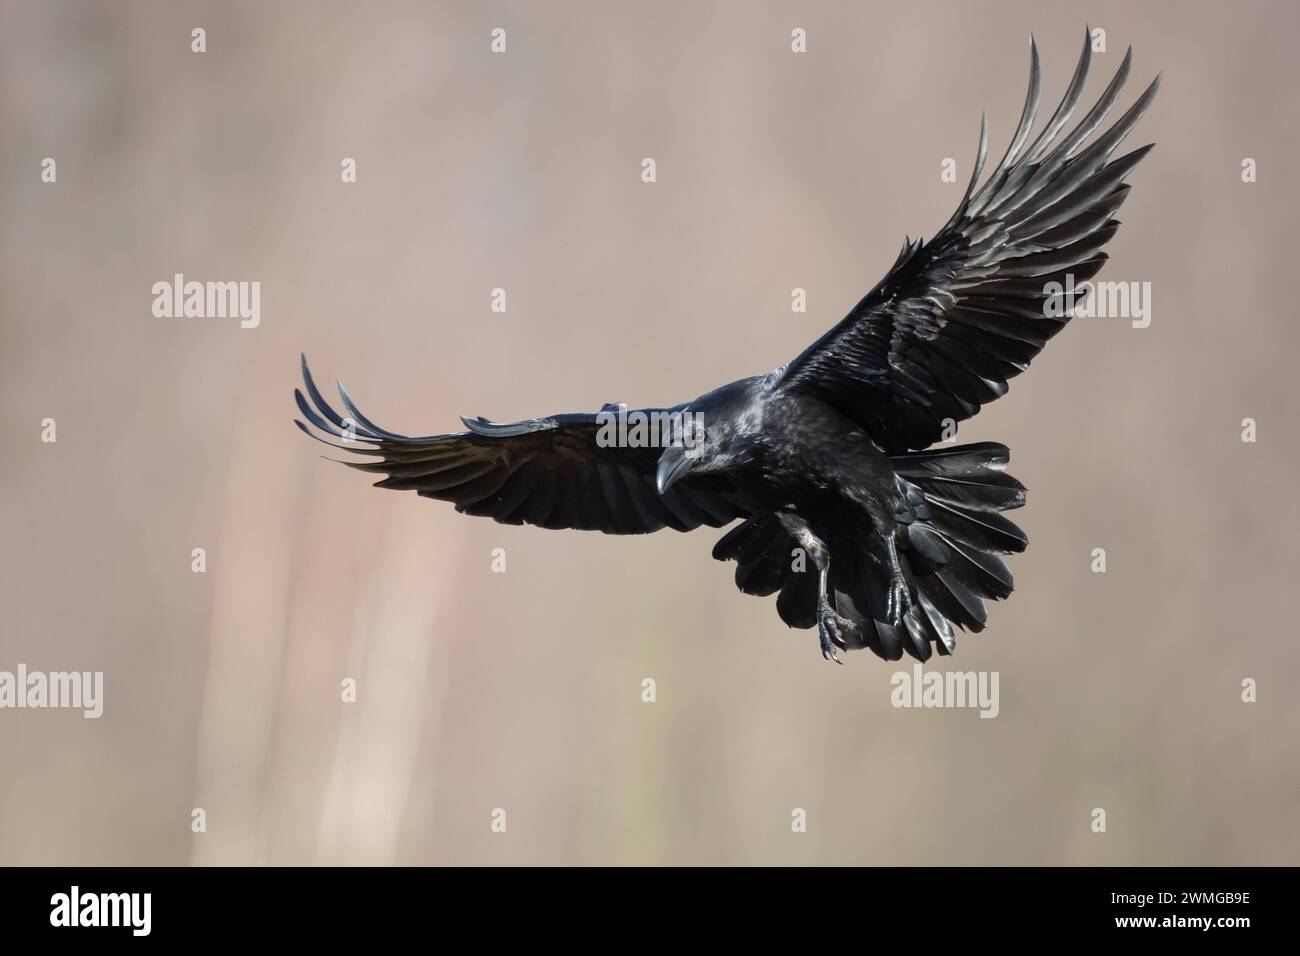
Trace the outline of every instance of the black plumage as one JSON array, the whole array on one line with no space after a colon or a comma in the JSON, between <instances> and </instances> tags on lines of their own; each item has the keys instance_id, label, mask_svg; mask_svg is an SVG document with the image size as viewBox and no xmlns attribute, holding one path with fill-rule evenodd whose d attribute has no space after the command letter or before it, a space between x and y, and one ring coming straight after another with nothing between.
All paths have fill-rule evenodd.
<instances>
[{"instance_id":1,"label":"black plumage","mask_svg":"<svg viewBox=\"0 0 1300 956\"><path fill-rule=\"evenodd\" d=\"M714 558L737 561L736 584L745 594L777 595L777 612L790 627L818 627L822 653L837 660L836 648L869 648L885 659L953 652L955 628L979 632L986 624L985 600L1006 598L1014 581L1000 555L1024 550L1028 539L1003 513L1024 504L1024 487L1005 472L1009 450L994 442L931 448L948 429L1000 395L1071 315L1072 300L1054 300L1054 289L1092 279L1107 258L1102 249L1119 225L1113 216L1130 189L1122 181L1151 147L1110 159L1156 95L1159 76L1115 123L1087 143L1112 108L1130 71L1131 49L1095 107L1059 140L1081 97L1091 55L1086 30L1083 51L1064 100L1031 143L1040 94L1039 52L1032 42L1029 90L1020 122L1000 163L977 190L987 154L987 127L982 121L975 172L956 212L931 240L906 243L889 273L832 329L777 371L731 383L680 406L631 412L672 423L656 443L633 446L600 438L618 406L509 424L462 418L468 432L412 438L381 429L360 412L340 385L347 420L327 404L302 360L306 391L294 394L306 422L343 443L335 446L370 459L346 463L385 476L377 485L449 501L461 512L507 523L630 534L735 525L716 543ZM693 417L704 427L697 436L687 427Z\"/></svg>"}]
</instances>

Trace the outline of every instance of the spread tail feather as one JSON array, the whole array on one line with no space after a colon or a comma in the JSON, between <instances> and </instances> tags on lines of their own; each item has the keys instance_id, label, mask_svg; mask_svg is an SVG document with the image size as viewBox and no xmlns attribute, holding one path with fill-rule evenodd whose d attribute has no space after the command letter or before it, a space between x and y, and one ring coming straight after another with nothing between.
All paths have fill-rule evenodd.
<instances>
[{"instance_id":1,"label":"spread tail feather","mask_svg":"<svg viewBox=\"0 0 1300 956\"><path fill-rule=\"evenodd\" d=\"M903 545L923 614L917 614L916 628L944 654L953 652L952 624L975 633L983 629L988 616L983 601L1006 598L1013 589L1013 577L999 555L1024 551L1028 542L1024 532L1001 513L1024 505L1025 487L1004 471L1010 456L1005 445L987 442L890 457L897 476L906 489L917 519L907 527ZM930 655L914 641L904 647L922 660Z\"/></svg>"},{"instance_id":2,"label":"spread tail feather","mask_svg":"<svg viewBox=\"0 0 1300 956\"><path fill-rule=\"evenodd\" d=\"M1005 598L1011 593L1014 579L999 555L1023 551L1028 544L1024 532L1001 513L1024 505L1025 487L1004 472L1010 454L1003 444L982 443L890 456L909 515L898 527L899 558L913 603L898 624L889 623L887 609L889 586L882 541L869 527L844 527L830 537L830 583L836 610L857 625L857 634L848 635L847 649L867 647L883 659L898 660L906 653L925 662L936 648L942 656L956 650L955 629L980 632L988 619L984 601ZM771 512L751 516L727 532L714 547L713 558L738 562L734 580L742 592L762 596L778 592L777 610L784 623L795 628L817 627L818 578L810 561L800 559L798 543Z\"/></svg>"}]
</instances>

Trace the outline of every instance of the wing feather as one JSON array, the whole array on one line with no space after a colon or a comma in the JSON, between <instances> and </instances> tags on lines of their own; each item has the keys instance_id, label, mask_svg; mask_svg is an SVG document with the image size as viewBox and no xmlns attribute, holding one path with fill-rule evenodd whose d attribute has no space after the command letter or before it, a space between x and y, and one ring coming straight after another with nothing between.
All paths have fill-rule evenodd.
<instances>
[{"instance_id":1,"label":"wing feather","mask_svg":"<svg viewBox=\"0 0 1300 956\"><path fill-rule=\"evenodd\" d=\"M1085 146L1116 104L1131 68L1131 49L1100 98L1079 123L1058 140L1080 101L1091 58L1090 36L1085 27L1084 48L1063 99L1039 135L1029 142L1040 99L1041 75L1037 46L1031 39L1029 87L1019 123L1003 157L983 185L976 189L987 153L987 126L983 118L975 171L957 211L929 244L908 243L890 272L838 324L769 378L769 386L815 394L858 423L890 454L929 446L942 437L949 420L962 421L1008 390L1007 384L1068 321L1074 304L1057 291L1072 280L1075 287L1095 275L1107 259L1103 249L1120 225L1113 217L1130 190L1123 180L1152 148L1148 145L1112 160L1112 154L1144 114L1159 87L1159 75L1120 118Z\"/></svg>"},{"instance_id":2,"label":"wing feather","mask_svg":"<svg viewBox=\"0 0 1300 956\"><path fill-rule=\"evenodd\" d=\"M337 383L346 418L333 408L316 385L304 356L302 366L305 393L295 388L295 401L304 419L294 423L311 438L338 449L373 460L344 460L349 467L382 476L377 487L416 491L420 496L454 502L457 511L506 523L600 531L612 534L643 534L667 527L686 532L702 525L721 527L752 512L743 495L724 477L687 475L661 497L654 482L660 448L604 447L596 440L603 422L597 414L567 414L507 424L465 418L466 433L410 437L381 428L361 412L341 383ZM648 416L673 409L643 409Z\"/></svg>"}]
</instances>

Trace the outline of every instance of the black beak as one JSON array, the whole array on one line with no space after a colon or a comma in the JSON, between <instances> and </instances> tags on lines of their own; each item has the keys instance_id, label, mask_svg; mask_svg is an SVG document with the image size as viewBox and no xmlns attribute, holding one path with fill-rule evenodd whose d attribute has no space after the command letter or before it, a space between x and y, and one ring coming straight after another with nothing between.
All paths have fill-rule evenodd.
<instances>
[{"instance_id":1,"label":"black beak","mask_svg":"<svg viewBox=\"0 0 1300 956\"><path fill-rule=\"evenodd\" d=\"M656 475L656 482L659 493L663 494L674 484L694 467L697 459L687 454L685 448L677 446L671 446L664 450L659 460Z\"/></svg>"}]
</instances>

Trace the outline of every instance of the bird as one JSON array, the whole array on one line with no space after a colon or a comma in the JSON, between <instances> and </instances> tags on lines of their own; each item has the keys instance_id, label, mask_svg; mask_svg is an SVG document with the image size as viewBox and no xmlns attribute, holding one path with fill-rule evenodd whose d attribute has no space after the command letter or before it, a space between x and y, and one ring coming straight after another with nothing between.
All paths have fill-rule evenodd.
<instances>
[{"instance_id":1,"label":"bird","mask_svg":"<svg viewBox=\"0 0 1300 956\"><path fill-rule=\"evenodd\" d=\"M955 213L929 240L906 241L888 272L835 326L775 371L734 381L674 407L634 409L609 403L596 412L558 414L508 424L461 416L464 432L414 437L387 431L364 416L338 381L345 418L324 399L303 354L296 426L313 438L356 455L343 463L383 477L374 484L452 503L457 512L509 524L625 535L729 527L711 551L715 560L736 562L735 584L745 594L776 597L777 614L790 628L817 629L822 656L843 664L839 651L869 649L885 661L953 654L957 632L980 633L988 623L985 602L1009 597L1014 580L1002 556L1026 550L1028 536L1003 513L1024 505L1026 488L1006 471L1010 450L997 442L951 445L953 428L1008 391L1008 385L1074 315L1068 291L1093 278L1108 258L1103 249L1120 225L1114 216L1131 188L1123 181L1155 144L1111 158L1148 108L1160 85L1161 73L1121 116L1098 134L1131 72L1131 46L1096 104L1063 135L1081 98L1093 51L1086 24L1082 53L1060 104L1031 142L1042 88L1038 47L1030 37L1030 79L1022 114L1002 159L981 183L988 153L988 117L982 116L973 173Z\"/></svg>"}]
</instances>

